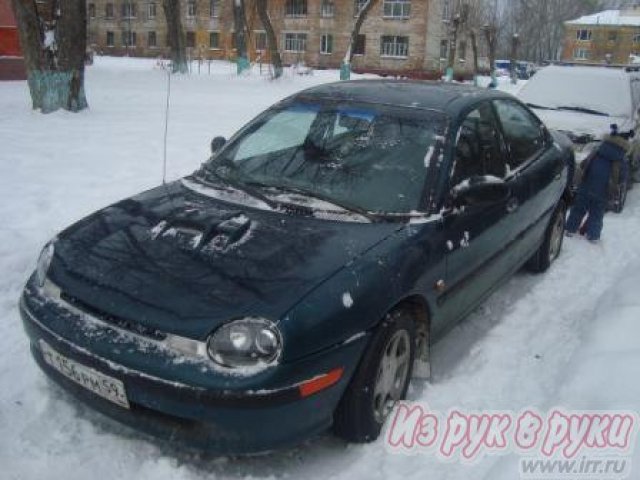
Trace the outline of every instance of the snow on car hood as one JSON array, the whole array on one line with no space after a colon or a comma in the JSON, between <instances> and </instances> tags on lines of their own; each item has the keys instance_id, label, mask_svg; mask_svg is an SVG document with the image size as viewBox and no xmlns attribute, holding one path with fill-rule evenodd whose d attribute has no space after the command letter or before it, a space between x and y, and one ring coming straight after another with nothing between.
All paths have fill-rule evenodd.
<instances>
[{"instance_id":1,"label":"snow on car hood","mask_svg":"<svg viewBox=\"0 0 640 480\"><path fill-rule=\"evenodd\" d=\"M60 235L55 247L55 254L49 274L66 295L100 312L164 332L202 339L223 322L246 316L261 316L276 320L321 282L397 230L400 225L392 223L364 223L329 221L306 216L288 215L225 202L202 195L177 182L165 187L160 187L97 212L74 225Z\"/></svg>"}]
</instances>

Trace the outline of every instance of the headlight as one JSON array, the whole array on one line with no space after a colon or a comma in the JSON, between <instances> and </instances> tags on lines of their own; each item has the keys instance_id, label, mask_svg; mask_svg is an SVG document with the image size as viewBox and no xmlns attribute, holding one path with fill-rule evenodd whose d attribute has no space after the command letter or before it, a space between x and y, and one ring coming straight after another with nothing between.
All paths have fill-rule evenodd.
<instances>
[{"instance_id":1,"label":"headlight","mask_svg":"<svg viewBox=\"0 0 640 480\"><path fill-rule=\"evenodd\" d=\"M207 344L208 353L212 360L220 365L230 368L269 366L277 362L282 351L282 342L279 330L273 323L265 319L257 318L248 318L234 321L220 327L209 338Z\"/></svg>"},{"instance_id":2,"label":"headlight","mask_svg":"<svg viewBox=\"0 0 640 480\"><path fill-rule=\"evenodd\" d=\"M45 246L41 252L37 263L36 274L36 282L39 287L43 287L47 276L48 272L54 253L54 244L52 240Z\"/></svg>"}]
</instances>

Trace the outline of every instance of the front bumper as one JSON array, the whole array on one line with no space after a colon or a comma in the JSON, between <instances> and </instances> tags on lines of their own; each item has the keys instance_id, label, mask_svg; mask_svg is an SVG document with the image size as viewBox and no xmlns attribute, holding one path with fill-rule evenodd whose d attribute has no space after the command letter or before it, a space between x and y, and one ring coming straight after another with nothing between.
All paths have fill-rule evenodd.
<instances>
[{"instance_id":1,"label":"front bumper","mask_svg":"<svg viewBox=\"0 0 640 480\"><path fill-rule=\"evenodd\" d=\"M57 306L29 294L28 287L20 302L20 310L25 330L29 337L33 356L42 370L57 383L97 410L123 423L162 439L218 453L239 454L263 452L294 445L330 427L334 411L356 367L367 341L366 336L292 363L282 364L254 377L233 377L209 370L202 366L181 362L163 352L142 348L132 340L130 345L122 335L111 337L109 332L83 331L78 319L67 313L61 314ZM131 409L123 408L100 397L65 377L45 362L40 348L41 339L62 355L81 364L122 381L125 387ZM298 386L301 382L336 368L343 367L345 372L336 384L311 396L302 398Z\"/></svg>"}]
</instances>

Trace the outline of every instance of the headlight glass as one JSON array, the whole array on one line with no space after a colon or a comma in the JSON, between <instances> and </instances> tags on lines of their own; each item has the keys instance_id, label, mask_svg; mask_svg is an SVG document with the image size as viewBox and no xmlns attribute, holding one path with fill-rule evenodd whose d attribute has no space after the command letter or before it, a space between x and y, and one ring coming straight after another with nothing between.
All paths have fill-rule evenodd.
<instances>
[{"instance_id":1,"label":"headlight glass","mask_svg":"<svg viewBox=\"0 0 640 480\"><path fill-rule=\"evenodd\" d=\"M208 353L212 360L222 366L231 368L257 367L274 365L278 360L282 351L282 342L280 333L276 325L266 319L256 318L245 318L228 323L222 326L211 335L207 343Z\"/></svg>"},{"instance_id":2,"label":"headlight glass","mask_svg":"<svg viewBox=\"0 0 640 480\"><path fill-rule=\"evenodd\" d=\"M43 249L40 254L37 264L36 273L36 282L39 287L45 286L44 285L48 272L54 253L54 246L53 242L49 242Z\"/></svg>"}]
</instances>

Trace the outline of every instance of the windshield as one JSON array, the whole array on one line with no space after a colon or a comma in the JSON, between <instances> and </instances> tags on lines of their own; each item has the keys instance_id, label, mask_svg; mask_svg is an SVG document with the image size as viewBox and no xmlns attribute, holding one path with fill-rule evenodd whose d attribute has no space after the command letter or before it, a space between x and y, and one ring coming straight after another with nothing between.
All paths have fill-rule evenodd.
<instances>
[{"instance_id":1,"label":"windshield","mask_svg":"<svg viewBox=\"0 0 640 480\"><path fill-rule=\"evenodd\" d=\"M621 70L592 67L567 67L551 66L541 70L524 86L518 95L522 101L535 108L566 110L592 115L619 117L630 117L632 110L632 105L630 84L625 72Z\"/></svg>"},{"instance_id":2,"label":"windshield","mask_svg":"<svg viewBox=\"0 0 640 480\"><path fill-rule=\"evenodd\" d=\"M252 122L217 155L205 165L205 169L215 172L217 177L256 188L266 195L287 194L308 196L323 202L329 202L343 208L374 213L389 213L408 214L418 209L427 177L427 169L432 158L438 158L441 146L437 139L442 137L446 122L443 114L424 110L363 104L335 104L296 102L269 110Z\"/></svg>"}]
</instances>

